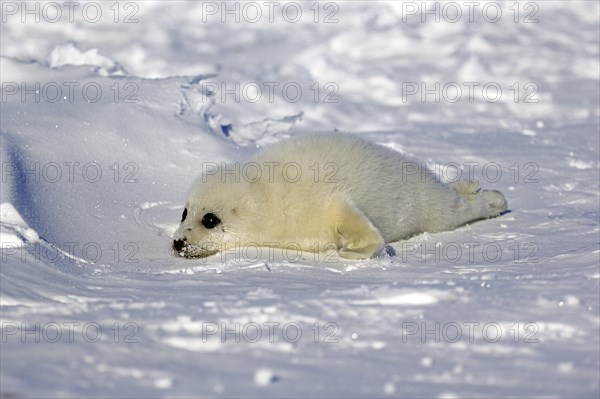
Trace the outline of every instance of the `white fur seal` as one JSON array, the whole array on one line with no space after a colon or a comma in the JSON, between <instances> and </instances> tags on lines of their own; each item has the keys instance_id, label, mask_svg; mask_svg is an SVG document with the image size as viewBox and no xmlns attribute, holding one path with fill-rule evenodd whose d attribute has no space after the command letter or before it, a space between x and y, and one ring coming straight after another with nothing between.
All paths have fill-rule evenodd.
<instances>
[{"instance_id":1,"label":"white fur seal","mask_svg":"<svg viewBox=\"0 0 600 399\"><path fill-rule=\"evenodd\" d=\"M247 246L284 248L291 245L304 251L315 252L336 249L341 257L356 259L369 258L378 253L388 243L398 241L420 233L451 230L472 221L498 216L507 209L506 199L499 191L478 190L478 182L469 180L446 185L418 162L392 149L353 136L333 134L299 136L265 147L245 163L203 166L203 175L194 184L189 194L180 225L174 236L173 249L178 255L191 258L208 256L218 252Z\"/></svg>"}]
</instances>

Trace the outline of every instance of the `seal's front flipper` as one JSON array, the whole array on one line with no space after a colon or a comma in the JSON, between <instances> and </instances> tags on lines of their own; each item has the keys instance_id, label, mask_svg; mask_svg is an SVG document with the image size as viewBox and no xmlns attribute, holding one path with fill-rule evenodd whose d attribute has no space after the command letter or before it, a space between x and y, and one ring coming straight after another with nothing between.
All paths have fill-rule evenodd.
<instances>
[{"instance_id":1,"label":"seal's front flipper","mask_svg":"<svg viewBox=\"0 0 600 399\"><path fill-rule=\"evenodd\" d=\"M366 259L371 257L381 249L385 243L379 231L372 223L363 212L358 209L350 200L340 197L333 199L327 211L328 215L333 223L335 240L339 249L338 254L342 257L352 259Z\"/></svg>"}]
</instances>

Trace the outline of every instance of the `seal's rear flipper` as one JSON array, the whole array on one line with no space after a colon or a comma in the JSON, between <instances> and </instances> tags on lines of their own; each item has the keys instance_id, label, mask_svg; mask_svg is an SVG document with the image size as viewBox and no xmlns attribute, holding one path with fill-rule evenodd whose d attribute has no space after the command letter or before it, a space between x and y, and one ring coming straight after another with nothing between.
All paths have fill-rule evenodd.
<instances>
[{"instance_id":1,"label":"seal's rear flipper","mask_svg":"<svg viewBox=\"0 0 600 399\"><path fill-rule=\"evenodd\" d=\"M385 243L379 231L371 222L364 213L357 208L351 201L345 198L337 197L332 200L326 211L334 227L334 235L336 243L339 249L338 254L342 257L352 259L366 259L371 257L381 249Z\"/></svg>"},{"instance_id":2,"label":"seal's rear flipper","mask_svg":"<svg viewBox=\"0 0 600 399\"><path fill-rule=\"evenodd\" d=\"M504 196L500 191L494 190L482 190L480 194L482 195L483 200L488 206L490 213L491 217L497 216L507 211L507 202Z\"/></svg>"},{"instance_id":3,"label":"seal's rear flipper","mask_svg":"<svg viewBox=\"0 0 600 399\"><path fill-rule=\"evenodd\" d=\"M460 195L465 196L474 195L479 189L479 182L475 180L471 180L467 181L459 181L448 184Z\"/></svg>"}]
</instances>

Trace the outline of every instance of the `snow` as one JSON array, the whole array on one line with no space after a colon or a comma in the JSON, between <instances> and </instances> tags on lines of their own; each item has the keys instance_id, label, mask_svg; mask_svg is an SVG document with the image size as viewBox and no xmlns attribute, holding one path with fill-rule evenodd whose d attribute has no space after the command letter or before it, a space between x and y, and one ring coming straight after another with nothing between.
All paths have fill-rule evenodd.
<instances>
[{"instance_id":1,"label":"snow","mask_svg":"<svg viewBox=\"0 0 600 399\"><path fill-rule=\"evenodd\" d=\"M26 245L26 243L33 243L38 241L39 237L36 231L28 227L26 223L16 209L9 203L2 203L0 206L0 219L2 220L2 224L0 224L0 248L21 247Z\"/></svg>"},{"instance_id":2,"label":"snow","mask_svg":"<svg viewBox=\"0 0 600 399\"><path fill-rule=\"evenodd\" d=\"M266 368L263 368L256 370L254 377L255 384L258 386L266 386L272 383L273 382L275 382L276 378L272 370Z\"/></svg>"},{"instance_id":3,"label":"snow","mask_svg":"<svg viewBox=\"0 0 600 399\"><path fill-rule=\"evenodd\" d=\"M463 13L457 22L449 2L374 2L303 3L301 20L292 23L295 2L281 2L268 20L269 6L262 2L238 3L240 19L222 13L222 2L92 2L74 7L71 21L68 2L29 2L25 14L22 2L1 2L1 74L0 308L1 330L0 391L6 397L438 397L599 397L600 391L599 104L599 3L579 1L477 3L471 20L467 3L457 2ZM364 261L345 261L334 256L263 250L260 256L224 254L201 260L176 259L170 251L170 239L180 220L188 188L201 171L201 163L235 161L264 145L303 132L335 130L358 135L417 157L446 179L473 177L506 195L511 213L445 233L425 234L392 245L387 255ZM262 9L262 19L252 23L252 6ZM101 8L100 20L94 21L95 6ZM503 11L499 20L493 19L498 6ZM424 6L440 15L425 14Z\"/></svg>"}]
</instances>

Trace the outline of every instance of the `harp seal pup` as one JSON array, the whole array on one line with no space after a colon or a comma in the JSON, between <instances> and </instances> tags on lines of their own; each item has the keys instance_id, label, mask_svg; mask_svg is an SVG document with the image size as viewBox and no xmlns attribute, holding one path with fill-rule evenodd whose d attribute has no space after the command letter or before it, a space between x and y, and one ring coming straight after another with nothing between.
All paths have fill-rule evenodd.
<instances>
[{"instance_id":1,"label":"harp seal pup","mask_svg":"<svg viewBox=\"0 0 600 399\"><path fill-rule=\"evenodd\" d=\"M497 216L507 210L507 202L499 191L479 190L477 181L461 181L446 185L419 162L392 149L350 135L332 133L297 136L263 148L244 163L214 165L210 168L203 166L204 173L193 185L189 193L180 225L175 233L172 248L177 255L190 258L205 257L221 251L247 247L299 248L303 251L318 252L335 249L342 258L365 259L378 254L387 243L395 242L423 232L437 232L451 230L470 222Z\"/></svg>"}]
</instances>

